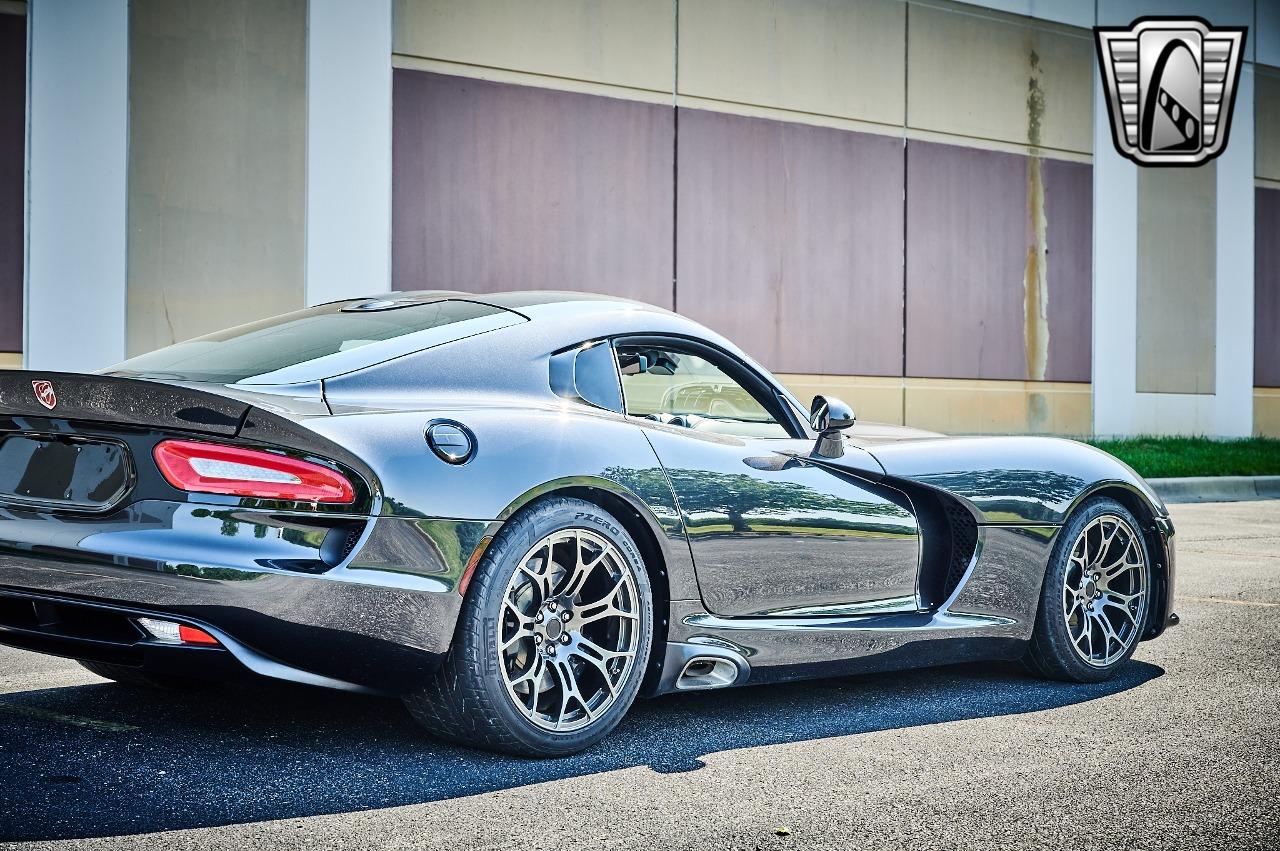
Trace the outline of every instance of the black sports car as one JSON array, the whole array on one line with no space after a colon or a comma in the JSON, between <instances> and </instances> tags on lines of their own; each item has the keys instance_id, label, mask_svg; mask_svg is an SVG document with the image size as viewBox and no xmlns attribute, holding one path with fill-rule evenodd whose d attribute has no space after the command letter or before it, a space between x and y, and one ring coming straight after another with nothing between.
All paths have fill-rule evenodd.
<instances>
[{"instance_id":1,"label":"black sports car","mask_svg":"<svg viewBox=\"0 0 1280 851\"><path fill-rule=\"evenodd\" d=\"M178 687L246 675L401 696L415 717L437 734L470 744L527 755L561 755L589 746L613 729L637 696L986 659L1021 659L1043 676L1076 681L1102 680L1172 621L1173 529L1160 498L1130 468L1096 449L1068 440L1020 437L953 438L906 428L859 425L847 404L818 396L808 412L768 373L721 336L673 313L628 301L582 294L403 292L322 305L169 347L96 374L13 372L0 375L0 643L75 658L97 674L126 683Z\"/></svg>"}]
</instances>

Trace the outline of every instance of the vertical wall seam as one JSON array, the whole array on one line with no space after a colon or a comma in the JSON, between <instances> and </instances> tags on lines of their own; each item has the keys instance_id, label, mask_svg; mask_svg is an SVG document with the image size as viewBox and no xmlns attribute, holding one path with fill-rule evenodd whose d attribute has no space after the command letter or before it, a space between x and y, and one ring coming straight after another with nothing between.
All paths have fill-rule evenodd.
<instances>
[{"instance_id":1,"label":"vertical wall seam","mask_svg":"<svg viewBox=\"0 0 1280 851\"><path fill-rule=\"evenodd\" d=\"M311 281L310 276L310 248L311 214L310 205L312 174L311 168L312 148L311 142L312 112L311 98L312 92L312 14L315 0L307 0L304 24L303 113L302 166L303 170L302 201L302 271L301 303L298 308L310 306Z\"/></svg>"},{"instance_id":2,"label":"vertical wall seam","mask_svg":"<svg viewBox=\"0 0 1280 851\"><path fill-rule=\"evenodd\" d=\"M679 0L673 0L673 73L672 96L673 121L672 206L672 277L671 288L672 312L678 312L678 197L679 193L678 172L678 157L679 153L678 136L679 112L678 102L679 80Z\"/></svg>"},{"instance_id":3,"label":"vertical wall seam","mask_svg":"<svg viewBox=\"0 0 1280 851\"><path fill-rule=\"evenodd\" d=\"M26 12L26 64L24 148L24 160L23 181L24 189L23 212L23 280L22 303L23 317L21 362L24 369L32 368L29 360L30 344L30 307L31 301L30 282L31 260L30 248L31 190L32 115L33 57L32 49L34 30L33 20L35 3L28 5Z\"/></svg>"},{"instance_id":4,"label":"vertical wall seam","mask_svg":"<svg viewBox=\"0 0 1280 851\"><path fill-rule=\"evenodd\" d=\"M907 135L909 99L909 76L910 2L904 3L904 41L903 64L904 98L902 149L903 153L902 272L902 310L901 379L900 383L901 421L904 426L908 425L907 420L906 378L907 374L907 328L908 316L907 293L907 272L908 254L907 250L908 228L908 180L909 152Z\"/></svg>"},{"instance_id":5,"label":"vertical wall seam","mask_svg":"<svg viewBox=\"0 0 1280 851\"><path fill-rule=\"evenodd\" d=\"M124 301L123 308L124 325L122 339L123 350L121 354L123 359L129 359L130 323L129 294L130 290L130 259L132 254L131 199L131 187L133 182L131 148L132 112L132 52L131 47L133 0L126 0L125 49L125 77L124 156L125 160L124 213L121 218L125 229L124 285L122 295ZM166 305L165 313L168 317L168 309ZM174 343L178 342L175 335Z\"/></svg>"}]
</instances>

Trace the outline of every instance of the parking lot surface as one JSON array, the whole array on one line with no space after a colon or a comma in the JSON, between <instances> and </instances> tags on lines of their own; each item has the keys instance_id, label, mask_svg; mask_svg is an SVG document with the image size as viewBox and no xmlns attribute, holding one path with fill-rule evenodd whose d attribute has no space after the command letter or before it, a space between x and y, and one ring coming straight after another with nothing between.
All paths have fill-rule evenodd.
<instances>
[{"instance_id":1,"label":"parking lot surface","mask_svg":"<svg viewBox=\"0 0 1280 851\"><path fill-rule=\"evenodd\" d=\"M1117 679L1097 686L1040 682L1012 665L977 665L669 697L640 702L613 737L590 752L561 761L523 761L444 745L422 734L396 701L269 685L184 694L145 691L109 684L68 661L0 648L0 842L33 847L208 849L323 848L748 848L1276 848L1280 826L1280 502L1174 505L1179 561L1177 609L1183 624L1142 646Z\"/></svg>"}]
</instances>

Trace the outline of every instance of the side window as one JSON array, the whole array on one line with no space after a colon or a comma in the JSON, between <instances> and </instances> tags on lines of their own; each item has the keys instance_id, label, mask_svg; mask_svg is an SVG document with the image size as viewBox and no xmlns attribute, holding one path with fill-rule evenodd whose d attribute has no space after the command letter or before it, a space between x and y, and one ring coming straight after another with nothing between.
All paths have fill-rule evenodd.
<instances>
[{"instance_id":1,"label":"side window","mask_svg":"<svg viewBox=\"0 0 1280 851\"><path fill-rule=\"evenodd\" d=\"M616 348L627 414L701 431L745 437L768 438L786 438L791 436L774 415L740 384L709 360L696 355L674 349L624 345Z\"/></svg>"},{"instance_id":2,"label":"side window","mask_svg":"<svg viewBox=\"0 0 1280 851\"><path fill-rule=\"evenodd\" d=\"M623 408L618 376L611 347L606 341L581 350L576 354L574 366L574 384L578 395L589 403L612 411L621 412Z\"/></svg>"}]
</instances>

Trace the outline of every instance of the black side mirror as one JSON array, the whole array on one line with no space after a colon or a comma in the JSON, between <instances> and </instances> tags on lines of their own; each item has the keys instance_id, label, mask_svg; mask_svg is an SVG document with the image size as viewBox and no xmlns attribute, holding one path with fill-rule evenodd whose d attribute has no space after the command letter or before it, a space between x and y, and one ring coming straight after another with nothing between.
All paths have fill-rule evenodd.
<instances>
[{"instance_id":1,"label":"black side mirror","mask_svg":"<svg viewBox=\"0 0 1280 851\"><path fill-rule=\"evenodd\" d=\"M839 432L852 426L857 421L852 407L836 397L828 396L815 396L811 405L810 424L819 435L813 454L823 457L836 458L843 456L843 444Z\"/></svg>"}]
</instances>

